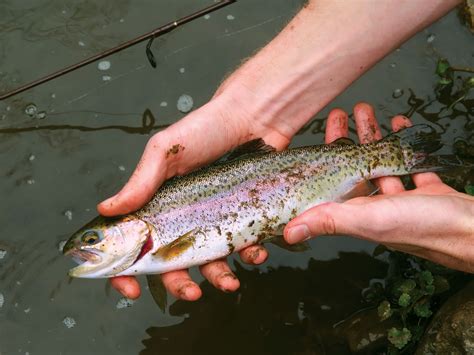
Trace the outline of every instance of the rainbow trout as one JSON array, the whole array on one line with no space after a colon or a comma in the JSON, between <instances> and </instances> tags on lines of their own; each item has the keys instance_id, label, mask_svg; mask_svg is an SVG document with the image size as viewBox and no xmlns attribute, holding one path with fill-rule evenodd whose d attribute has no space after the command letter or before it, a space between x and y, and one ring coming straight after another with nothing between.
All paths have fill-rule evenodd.
<instances>
[{"instance_id":1,"label":"rainbow trout","mask_svg":"<svg viewBox=\"0 0 474 355\"><path fill-rule=\"evenodd\" d=\"M357 145L347 139L341 139L332 144L302 147L277 152L259 139L244 146L258 146L258 150L251 154L206 167L184 176L170 179L158 191L150 202L141 209L128 215L115 218L98 217L74 234L64 246L63 253L71 256L80 264L69 271L72 277L99 278L123 275L157 274L203 264L227 256L248 246L281 237L283 227L293 218L310 208L322 203L332 201L341 202L354 197L373 194L375 190L367 184L370 179L386 176L396 176L419 172L439 170L441 158L428 154L440 148L440 138L433 128L426 125L418 125L393 134L376 143Z\"/></svg>"}]
</instances>

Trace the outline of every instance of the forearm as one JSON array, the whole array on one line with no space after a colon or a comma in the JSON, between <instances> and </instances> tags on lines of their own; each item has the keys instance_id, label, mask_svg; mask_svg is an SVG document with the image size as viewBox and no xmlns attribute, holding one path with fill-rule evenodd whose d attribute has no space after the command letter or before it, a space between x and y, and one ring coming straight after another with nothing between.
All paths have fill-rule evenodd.
<instances>
[{"instance_id":1,"label":"forearm","mask_svg":"<svg viewBox=\"0 0 474 355\"><path fill-rule=\"evenodd\" d=\"M279 35L239 69L226 81L221 89L222 96L240 104L248 118L258 120L263 133L270 128L290 139L307 120L320 110L379 60L410 37L442 16L458 4L460 0L387 0L383 1L365 0L351 1L313 0L289 23Z\"/></svg>"}]
</instances>

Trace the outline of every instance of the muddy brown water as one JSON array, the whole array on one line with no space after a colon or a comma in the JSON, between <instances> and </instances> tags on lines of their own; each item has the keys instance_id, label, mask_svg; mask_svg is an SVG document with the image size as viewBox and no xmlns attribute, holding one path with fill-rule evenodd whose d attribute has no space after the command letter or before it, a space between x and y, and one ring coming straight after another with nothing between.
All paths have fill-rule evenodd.
<instances>
[{"instance_id":1,"label":"muddy brown water","mask_svg":"<svg viewBox=\"0 0 474 355\"><path fill-rule=\"evenodd\" d=\"M335 336L334 325L365 307L360 293L374 280L384 277L387 266L385 262L370 257L374 244L347 237L319 238L313 241L311 251L295 254L270 247L271 258L262 267L248 267L231 257L231 262L241 280L241 289L233 294L225 294L210 287L194 269L193 274L202 284L205 296L197 303L173 302L165 315L160 312L147 292L129 307L103 280L70 280L66 273L73 263L59 253L58 244L95 215L95 204L118 190L129 177L149 137L160 128L174 122L183 116L175 107L180 94L190 94L197 108L208 100L225 75L274 36L301 6L302 0L243 0L192 23L156 41L152 46L159 66L154 70L147 62L144 43L107 58L111 68L101 71L96 63L0 103L0 354L96 354L241 353L347 353L347 346ZM3 92L141 34L211 3L203 0L119 1L3 0L0 4L0 88ZM363 100L373 103L386 134L390 115L418 108L416 99L426 102L433 98L434 70L438 56L444 56L458 66L474 67L474 38L460 23L454 12L395 50L328 106L349 109L357 102ZM447 143L459 137L473 145L473 108L439 118L437 102L411 113L415 123L430 122L442 128ZM328 107L293 141L293 145L323 143L322 127ZM30 110L37 110L35 118L24 113L31 103ZM142 116L147 109L153 113L154 118Z\"/></svg>"}]
</instances>

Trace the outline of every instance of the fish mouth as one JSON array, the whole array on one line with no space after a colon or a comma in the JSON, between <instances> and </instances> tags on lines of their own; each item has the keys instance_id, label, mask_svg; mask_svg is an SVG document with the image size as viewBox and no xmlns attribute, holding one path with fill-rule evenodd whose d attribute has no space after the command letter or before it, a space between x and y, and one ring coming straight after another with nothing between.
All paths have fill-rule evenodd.
<instances>
[{"instance_id":1,"label":"fish mouth","mask_svg":"<svg viewBox=\"0 0 474 355\"><path fill-rule=\"evenodd\" d=\"M97 264L101 262L102 260L101 256L94 252L89 250L76 250L72 249L65 252L64 251L64 255L71 257L76 263L80 265L87 262L94 263L92 264Z\"/></svg>"}]
</instances>

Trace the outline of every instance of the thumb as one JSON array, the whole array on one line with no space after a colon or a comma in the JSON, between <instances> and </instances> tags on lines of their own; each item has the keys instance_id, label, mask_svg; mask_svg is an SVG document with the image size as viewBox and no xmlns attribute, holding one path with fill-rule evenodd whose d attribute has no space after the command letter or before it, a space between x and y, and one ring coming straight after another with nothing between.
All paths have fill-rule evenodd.
<instances>
[{"instance_id":1,"label":"thumb","mask_svg":"<svg viewBox=\"0 0 474 355\"><path fill-rule=\"evenodd\" d=\"M166 178L167 169L165 162L166 160L161 149L155 144L156 140L154 136L149 142L141 159L134 172L125 186L114 196L100 203L97 207L100 214L106 216L122 215L137 210L150 200L158 188Z\"/></svg>"},{"instance_id":2,"label":"thumb","mask_svg":"<svg viewBox=\"0 0 474 355\"><path fill-rule=\"evenodd\" d=\"M298 243L315 236L324 235L333 235L337 234L359 236L367 234L371 224L370 214L364 204L330 203L324 203L306 211L288 223L284 230L284 238L290 244Z\"/></svg>"}]
</instances>

